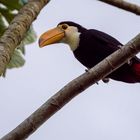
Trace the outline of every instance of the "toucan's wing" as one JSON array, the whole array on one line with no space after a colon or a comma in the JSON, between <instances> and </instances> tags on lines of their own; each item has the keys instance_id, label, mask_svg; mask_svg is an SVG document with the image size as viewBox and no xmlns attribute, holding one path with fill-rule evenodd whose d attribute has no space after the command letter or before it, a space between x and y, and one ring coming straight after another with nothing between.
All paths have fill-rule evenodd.
<instances>
[{"instance_id":1,"label":"toucan's wing","mask_svg":"<svg viewBox=\"0 0 140 140\"><path fill-rule=\"evenodd\" d=\"M100 49L106 50L110 50L112 52L117 51L115 50L119 49L120 45L121 47L122 45L118 40L111 36L103 32L97 30L91 29L89 30L88 30L92 38L93 38L98 42L103 45L98 45L102 48Z\"/></svg>"},{"instance_id":2,"label":"toucan's wing","mask_svg":"<svg viewBox=\"0 0 140 140\"><path fill-rule=\"evenodd\" d=\"M95 40L100 42L101 45L102 43L102 47L100 44L100 48L101 46L104 51L105 50L109 51L109 49L111 53L112 51L112 53L117 50L122 46L124 45L122 44L118 41L118 40L111 36L103 32L97 30L91 29L89 31L91 35ZM140 59L138 57L134 56L133 58L134 62L139 63L140 63Z\"/></svg>"}]
</instances>

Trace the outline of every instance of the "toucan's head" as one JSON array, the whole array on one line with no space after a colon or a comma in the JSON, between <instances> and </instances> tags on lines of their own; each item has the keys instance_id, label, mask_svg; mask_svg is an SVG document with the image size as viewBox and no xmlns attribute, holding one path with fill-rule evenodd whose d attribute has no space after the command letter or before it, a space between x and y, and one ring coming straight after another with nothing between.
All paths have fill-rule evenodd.
<instances>
[{"instance_id":1,"label":"toucan's head","mask_svg":"<svg viewBox=\"0 0 140 140\"><path fill-rule=\"evenodd\" d=\"M78 24L73 22L67 21L66 21L59 23L56 27L44 33L40 36L39 42L39 46L42 47L52 44L57 43L65 43L69 45L72 51L76 50L79 44L80 38L80 34L85 30L86 30L85 28Z\"/></svg>"}]
</instances>

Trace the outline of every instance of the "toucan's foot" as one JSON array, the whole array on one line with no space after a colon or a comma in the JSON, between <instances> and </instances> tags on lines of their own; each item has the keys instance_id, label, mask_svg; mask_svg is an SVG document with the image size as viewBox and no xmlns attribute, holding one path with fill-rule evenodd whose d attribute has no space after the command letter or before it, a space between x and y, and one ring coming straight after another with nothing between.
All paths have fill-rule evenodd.
<instances>
[{"instance_id":1,"label":"toucan's foot","mask_svg":"<svg viewBox=\"0 0 140 140\"><path fill-rule=\"evenodd\" d=\"M98 82L94 82L98 85L100 84Z\"/></svg>"},{"instance_id":2,"label":"toucan's foot","mask_svg":"<svg viewBox=\"0 0 140 140\"><path fill-rule=\"evenodd\" d=\"M131 59L130 58L127 62L128 65L131 65L132 63ZM123 45L118 45L119 48L123 47L121 46Z\"/></svg>"},{"instance_id":3,"label":"toucan's foot","mask_svg":"<svg viewBox=\"0 0 140 140\"><path fill-rule=\"evenodd\" d=\"M109 78L104 78L101 80L105 83L108 83L109 82Z\"/></svg>"},{"instance_id":4,"label":"toucan's foot","mask_svg":"<svg viewBox=\"0 0 140 140\"><path fill-rule=\"evenodd\" d=\"M88 72L89 70L90 69L85 69L85 72ZM100 84L98 82L94 82L98 85Z\"/></svg>"},{"instance_id":5,"label":"toucan's foot","mask_svg":"<svg viewBox=\"0 0 140 140\"><path fill-rule=\"evenodd\" d=\"M132 60L129 59L127 62L128 65L132 65Z\"/></svg>"},{"instance_id":6,"label":"toucan's foot","mask_svg":"<svg viewBox=\"0 0 140 140\"><path fill-rule=\"evenodd\" d=\"M120 48L124 45L118 45L119 49Z\"/></svg>"}]
</instances>

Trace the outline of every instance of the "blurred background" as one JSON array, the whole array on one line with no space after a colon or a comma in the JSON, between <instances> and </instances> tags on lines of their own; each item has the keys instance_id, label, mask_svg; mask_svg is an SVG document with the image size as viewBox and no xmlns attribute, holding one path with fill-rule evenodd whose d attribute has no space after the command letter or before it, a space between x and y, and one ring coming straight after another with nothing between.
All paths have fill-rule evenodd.
<instances>
[{"instance_id":1,"label":"blurred background","mask_svg":"<svg viewBox=\"0 0 140 140\"><path fill-rule=\"evenodd\" d=\"M37 130L33 135L28 138L30 140L44 140L48 139L55 140L59 139L64 140L78 139L83 140L87 139L90 140L140 140L140 84L128 84L111 80L108 84L104 84L101 80L98 85L94 85L89 88L78 96L65 106ZM1 90L0 92L1 96L0 101L0 138L14 128L26 118L53 95L65 85L73 79L85 72L85 67L80 64L74 57L68 46L64 44L59 44L53 45L40 49L38 45L38 40L36 42L30 45L26 46L26 54L25 56L26 62L24 66L18 69L7 70L6 77L0 79ZM116 38L124 44L126 43L134 37L140 32L140 17L134 14L122 10L95 0L69 0L71 1L61 0L57 1L51 0L49 4L43 9L33 25L34 29L37 34L37 39L45 31L55 26L62 21L73 21L78 23L87 28L92 28L100 30L109 34ZM139 5L140 5L140 0L128 0Z\"/></svg>"}]
</instances>

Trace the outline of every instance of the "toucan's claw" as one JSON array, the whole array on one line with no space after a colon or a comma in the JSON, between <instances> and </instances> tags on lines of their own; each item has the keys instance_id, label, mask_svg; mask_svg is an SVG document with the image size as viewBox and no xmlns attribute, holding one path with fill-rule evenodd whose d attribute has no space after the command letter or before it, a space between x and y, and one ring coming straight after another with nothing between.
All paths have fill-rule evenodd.
<instances>
[{"instance_id":1,"label":"toucan's claw","mask_svg":"<svg viewBox=\"0 0 140 140\"><path fill-rule=\"evenodd\" d=\"M85 69L85 72L88 72L89 69Z\"/></svg>"},{"instance_id":2,"label":"toucan's claw","mask_svg":"<svg viewBox=\"0 0 140 140\"><path fill-rule=\"evenodd\" d=\"M94 82L98 85L100 84L98 82Z\"/></svg>"},{"instance_id":3,"label":"toucan's claw","mask_svg":"<svg viewBox=\"0 0 140 140\"><path fill-rule=\"evenodd\" d=\"M129 59L127 62L127 64L131 66L132 64L132 60Z\"/></svg>"},{"instance_id":4,"label":"toucan's claw","mask_svg":"<svg viewBox=\"0 0 140 140\"><path fill-rule=\"evenodd\" d=\"M109 82L109 78L104 78L101 80L105 83L108 83Z\"/></svg>"}]
</instances>

